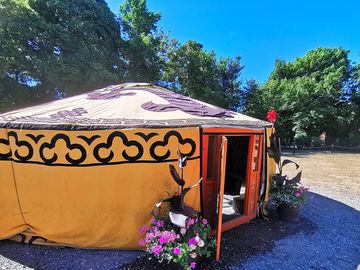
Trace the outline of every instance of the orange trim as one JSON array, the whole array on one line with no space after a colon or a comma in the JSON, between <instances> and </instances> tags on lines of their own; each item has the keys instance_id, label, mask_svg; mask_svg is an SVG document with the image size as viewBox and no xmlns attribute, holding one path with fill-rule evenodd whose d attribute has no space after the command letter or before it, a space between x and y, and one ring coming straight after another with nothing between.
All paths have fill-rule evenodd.
<instances>
[{"instance_id":1,"label":"orange trim","mask_svg":"<svg viewBox=\"0 0 360 270\"><path fill-rule=\"evenodd\" d=\"M254 134L254 133L258 134L262 134L264 133L264 129L257 129L239 128L204 128L203 131L203 133L214 133L229 136L239 136L243 135L241 133L246 133ZM234 133L238 133L240 134L232 134ZM244 134L246 136L248 135ZM229 133L231 134L226 134Z\"/></svg>"},{"instance_id":2,"label":"orange trim","mask_svg":"<svg viewBox=\"0 0 360 270\"><path fill-rule=\"evenodd\" d=\"M222 230L222 218L223 200L224 196L225 176L226 165L227 153L227 141L226 137L222 137L221 154L221 163L220 180L219 197L218 214L217 235L216 257L216 261L219 261L220 257L221 236Z\"/></svg>"},{"instance_id":3,"label":"orange trim","mask_svg":"<svg viewBox=\"0 0 360 270\"><path fill-rule=\"evenodd\" d=\"M254 213L247 216L243 215L232 220L226 222L222 224L222 228L221 231L224 232L234 228L242 224L246 223L255 218L256 218L256 213ZM214 236L217 234L217 229L213 229L212 231L211 229L211 235Z\"/></svg>"},{"instance_id":4,"label":"orange trim","mask_svg":"<svg viewBox=\"0 0 360 270\"><path fill-rule=\"evenodd\" d=\"M228 230L232 229L242 224L246 223L255 218L256 218L256 214L251 214L247 216L241 216L232 220L225 222L222 226L222 232L224 232Z\"/></svg>"},{"instance_id":5,"label":"orange trim","mask_svg":"<svg viewBox=\"0 0 360 270\"><path fill-rule=\"evenodd\" d=\"M262 154L263 148L263 135L261 135L260 138L258 158L258 163L257 178L256 185L255 202L255 213L257 212L258 204L259 193L260 187L260 181L262 169L262 164L263 152Z\"/></svg>"},{"instance_id":6,"label":"orange trim","mask_svg":"<svg viewBox=\"0 0 360 270\"><path fill-rule=\"evenodd\" d=\"M244 211L244 215L247 216L251 213L250 209L251 203L251 192L252 168L253 157L254 143L254 136L250 136L249 139L248 154L247 163L246 182L245 196Z\"/></svg>"}]
</instances>

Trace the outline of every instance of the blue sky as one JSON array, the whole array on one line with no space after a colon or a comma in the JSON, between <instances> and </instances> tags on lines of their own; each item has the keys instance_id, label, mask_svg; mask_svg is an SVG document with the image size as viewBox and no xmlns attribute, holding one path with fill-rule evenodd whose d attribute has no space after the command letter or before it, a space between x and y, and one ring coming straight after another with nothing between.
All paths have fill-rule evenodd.
<instances>
[{"instance_id":1,"label":"blue sky","mask_svg":"<svg viewBox=\"0 0 360 270\"><path fill-rule=\"evenodd\" d=\"M254 78L261 82L265 81L273 68L275 59L279 58L290 62L297 57L303 56L307 51L320 47L342 47L351 51L350 56L351 61L360 62L360 0L328 1L320 0L284 1L266 0L260 1L220 0L148 0L148 6L150 10L161 12L162 17L159 26L166 32L170 32L171 36L182 42L189 40L195 40L203 44L206 50L214 50L218 57L234 57L238 55L242 56L242 63L245 67L241 77L245 79ZM110 8L117 14L119 4L123 2L119 0L107 0Z\"/></svg>"}]
</instances>

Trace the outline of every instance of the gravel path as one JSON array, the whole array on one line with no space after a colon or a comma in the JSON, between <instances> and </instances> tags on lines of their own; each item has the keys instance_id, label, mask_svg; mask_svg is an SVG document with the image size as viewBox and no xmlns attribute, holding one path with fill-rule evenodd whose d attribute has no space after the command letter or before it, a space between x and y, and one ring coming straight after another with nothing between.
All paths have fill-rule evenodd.
<instances>
[{"instance_id":1,"label":"gravel path","mask_svg":"<svg viewBox=\"0 0 360 270\"><path fill-rule=\"evenodd\" d=\"M259 256L254 256L245 261L240 268L235 266L229 269L326 269L353 270L360 266L360 212L346 205L319 195L313 194L308 205L304 208L303 215L306 218L316 226L314 232L309 234L302 232L289 236L276 242L273 250Z\"/></svg>"},{"instance_id":2,"label":"gravel path","mask_svg":"<svg viewBox=\"0 0 360 270\"><path fill-rule=\"evenodd\" d=\"M132 260L133 260L144 253L140 251L99 250L79 249L64 247L50 247L44 246L23 244L7 240L0 241L0 270L11 269L30 269L53 270L101 270L105 269L114 270L119 268L119 266Z\"/></svg>"},{"instance_id":3,"label":"gravel path","mask_svg":"<svg viewBox=\"0 0 360 270\"><path fill-rule=\"evenodd\" d=\"M309 169L305 175L304 182L311 184L311 189L317 193L310 193L308 204L304 206L300 222L296 224L285 223L278 220L275 213L270 221L258 219L223 234L221 262L217 263L212 260L205 263L198 269L270 269L309 269L360 270L360 178L355 175L352 180L340 181L336 182L334 179L326 181L332 175L326 175L326 168L323 173L316 171L320 178L317 180L311 177L311 169L316 170L316 165L312 165L311 157L290 157ZM127 270L144 269L161 269L163 268L154 262L149 261L143 252L135 251L101 250L88 250L30 245L5 240L0 242L0 270L6 269L83 270L123 269ZM336 156L319 156L327 162L338 159ZM343 163L339 168L345 172L350 163ZM360 163L354 162L356 167L355 174L359 171Z\"/></svg>"}]
</instances>

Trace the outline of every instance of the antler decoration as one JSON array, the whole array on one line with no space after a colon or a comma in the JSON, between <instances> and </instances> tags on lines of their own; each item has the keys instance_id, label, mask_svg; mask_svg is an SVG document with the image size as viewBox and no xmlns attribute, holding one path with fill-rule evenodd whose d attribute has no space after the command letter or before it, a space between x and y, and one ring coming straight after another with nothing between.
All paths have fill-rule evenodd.
<instances>
[{"instance_id":1,"label":"antler decoration","mask_svg":"<svg viewBox=\"0 0 360 270\"><path fill-rule=\"evenodd\" d=\"M198 211L192 208L185 205L184 200L187 193L202 182L202 178L200 179L194 184L185 188L185 181L183 177L184 169L187 164L187 157L181 154L180 150L177 151L178 157L178 167L179 173L176 169L172 164L169 164L169 168L172 179L176 182L179 187L180 193L168 198L161 201L155 205L160 211L160 207L163 202L169 202L170 206L170 211L169 215L172 222L176 225L181 227L185 226L185 222L186 218L198 214ZM151 215L155 216L154 209Z\"/></svg>"}]
</instances>

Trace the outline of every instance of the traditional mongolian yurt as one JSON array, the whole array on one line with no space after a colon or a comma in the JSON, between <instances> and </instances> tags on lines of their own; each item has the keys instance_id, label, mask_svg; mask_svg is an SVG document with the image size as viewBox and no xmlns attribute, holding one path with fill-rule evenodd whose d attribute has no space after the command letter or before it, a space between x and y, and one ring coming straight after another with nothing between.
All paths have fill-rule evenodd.
<instances>
[{"instance_id":1,"label":"traditional mongolian yurt","mask_svg":"<svg viewBox=\"0 0 360 270\"><path fill-rule=\"evenodd\" d=\"M266 144L269 134L269 123L198 101L150 84L123 84L108 87L72 97L0 115L0 239L10 238L27 242L38 242L90 248L138 248L139 227L151 220L150 212L156 202L175 193L178 189L169 172L169 164L177 164L178 152L187 157L187 165L184 171L184 178L188 186L203 178L202 184L190 191L185 200L187 204L200 211L215 226L222 216L221 230L227 230L256 217L261 202L267 200L268 176L275 168L266 155ZM217 199L220 191L222 202L222 215L217 215Z\"/></svg>"}]
</instances>

